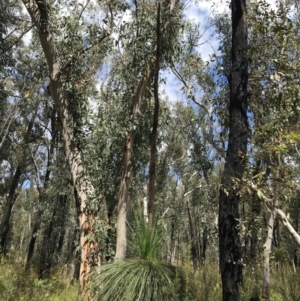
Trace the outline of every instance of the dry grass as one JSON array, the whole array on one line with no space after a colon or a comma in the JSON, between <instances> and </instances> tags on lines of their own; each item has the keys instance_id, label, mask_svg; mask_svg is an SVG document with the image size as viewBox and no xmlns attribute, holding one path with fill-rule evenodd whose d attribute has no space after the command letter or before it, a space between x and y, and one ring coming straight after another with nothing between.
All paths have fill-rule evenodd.
<instances>
[{"instance_id":1,"label":"dry grass","mask_svg":"<svg viewBox=\"0 0 300 301\"><path fill-rule=\"evenodd\" d=\"M61 271L54 272L50 279L44 280L40 280L34 272L29 272L25 273L24 267L18 264L5 263L1 263L0 267L1 271L0 276L0 300L5 301L76 301L80 300L79 295L79 287L77 283L70 285L71 280Z\"/></svg>"}]
</instances>

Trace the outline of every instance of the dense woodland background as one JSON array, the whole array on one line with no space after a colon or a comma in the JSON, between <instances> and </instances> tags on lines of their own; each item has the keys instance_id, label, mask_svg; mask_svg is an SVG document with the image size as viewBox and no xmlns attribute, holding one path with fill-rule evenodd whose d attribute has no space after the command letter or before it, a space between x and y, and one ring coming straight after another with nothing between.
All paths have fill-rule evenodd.
<instances>
[{"instance_id":1,"label":"dense woodland background","mask_svg":"<svg viewBox=\"0 0 300 301\"><path fill-rule=\"evenodd\" d=\"M230 8L218 10L219 3L205 2L212 10L211 18L200 25L186 13L194 1L164 0L90 0L82 1L60 0L0 0L0 227L0 300L221 300L225 301L253 300L300 300L300 237L300 180L299 176L300 152L299 102L300 98L300 16L297 1L276 2L232 0ZM208 61L203 55L204 47L210 48L219 45ZM167 92L172 85L177 87L177 98Z\"/></svg>"}]
</instances>

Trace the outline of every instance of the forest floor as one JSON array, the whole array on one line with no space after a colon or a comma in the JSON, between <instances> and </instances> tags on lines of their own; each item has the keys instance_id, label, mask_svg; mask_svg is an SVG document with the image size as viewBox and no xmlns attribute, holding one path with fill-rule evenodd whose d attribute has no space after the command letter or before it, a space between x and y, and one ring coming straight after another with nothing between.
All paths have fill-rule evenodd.
<instances>
[{"instance_id":1,"label":"forest floor","mask_svg":"<svg viewBox=\"0 0 300 301\"><path fill-rule=\"evenodd\" d=\"M47 279L38 279L37 275L34 271L26 272L24 265L17 263L2 262L0 265L0 301L80 301L79 285L76 281L72 281L72 271L68 270L67 267L58 268L52 271L51 276ZM287 265L275 265L271 277L271 292L270 301L300 301L300 270L295 272ZM195 274L195 278L197 287L197 294L199 297L198 301L216 301L221 300L221 284L217 265L213 263L207 265ZM249 301L252 293L256 289L261 292L262 278L262 272L256 273L253 270L246 267L244 270L244 282L241 288L241 297L243 301ZM190 266L185 268L190 271ZM183 300L187 301L193 300Z\"/></svg>"}]
</instances>

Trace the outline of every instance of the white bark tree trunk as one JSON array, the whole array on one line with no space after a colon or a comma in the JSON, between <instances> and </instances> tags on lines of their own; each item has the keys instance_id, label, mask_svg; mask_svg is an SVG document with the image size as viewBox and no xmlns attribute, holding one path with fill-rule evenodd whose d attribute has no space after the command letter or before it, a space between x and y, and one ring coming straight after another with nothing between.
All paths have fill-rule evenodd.
<instances>
[{"instance_id":1,"label":"white bark tree trunk","mask_svg":"<svg viewBox=\"0 0 300 301\"><path fill-rule=\"evenodd\" d=\"M124 259L126 255L127 235L127 228L126 224L128 212L129 190L130 181L131 175L131 161L132 151L134 140L134 132L132 129L128 134L125 139L123 155L123 169L120 188L119 193L118 205L117 226L117 231L116 252L115 259L119 260ZM150 78L150 70L147 66L138 86L137 91L133 100L131 113L132 119L131 121L134 123L137 117L140 112L140 108L143 98L145 90Z\"/></svg>"},{"instance_id":2,"label":"white bark tree trunk","mask_svg":"<svg viewBox=\"0 0 300 301\"><path fill-rule=\"evenodd\" d=\"M263 279L262 298L264 300L269 300L270 279L270 256L273 238L273 231L275 219L275 214L277 214L273 211L270 215L268 223L268 228L266 241L264 245L264 250L263 254L264 258L263 271Z\"/></svg>"}]
</instances>

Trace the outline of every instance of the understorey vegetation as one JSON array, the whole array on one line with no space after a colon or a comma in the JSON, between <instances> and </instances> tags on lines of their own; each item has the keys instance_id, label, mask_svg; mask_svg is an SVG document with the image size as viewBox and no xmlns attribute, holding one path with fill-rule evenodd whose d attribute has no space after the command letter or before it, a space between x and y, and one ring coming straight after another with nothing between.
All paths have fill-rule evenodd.
<instances>
[{"instance_id":1,"label":"understorey vegetation","mask_svg":"<svg viewBox=\"0 0 300 301\"><path fill-rule=\"evenodd\" d=\"M298 1L259 1L231 0L230 7L225 3L215 4L211 1L147 0L80 0L26 0L0 1L0 176L0 300L166 301L211 300L235 301L284 300L300 300L300 224L300 140L299 111L300 107L299 72L300 18Z\"/></svg>"}]
</instances>

